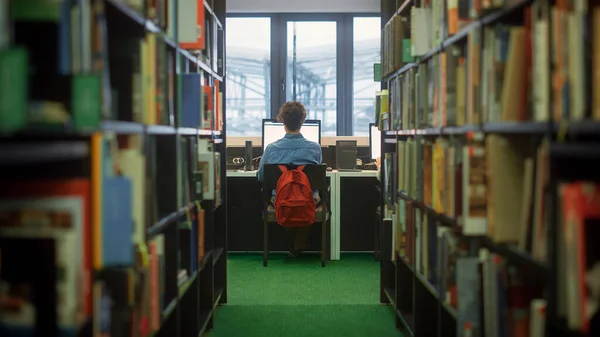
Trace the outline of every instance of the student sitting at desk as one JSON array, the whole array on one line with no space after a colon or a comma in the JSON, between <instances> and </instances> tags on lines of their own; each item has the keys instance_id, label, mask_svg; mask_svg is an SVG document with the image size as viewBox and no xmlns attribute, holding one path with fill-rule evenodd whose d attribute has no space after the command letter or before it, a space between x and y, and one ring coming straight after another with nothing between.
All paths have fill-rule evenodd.
<instances>
[{"instance_id":1,"label":"student sitting at desk","mask_svg":"<svg viewBox=\"0 0 600 337\"><path fill-rule=\"evenodd\" d=\"M258 180L262 182L264 178L264 164L290 164L294 165L317 164L321 164L322 160L322 152L321 147L318 143L310 141L304 138L301 133L301 128L305 120L307 115L305 107L300 102L292 101L287 101L281 108L278 115L278 120L284 124L286 135L282 138L268 145L265 150L261 158L257 175ZM294 258L301 253L306 247L312 225L304 227L285 227L293 243L289 255ZM318 194L314 192L316 200L318 198Z\"/></svg>"}]
</instances>

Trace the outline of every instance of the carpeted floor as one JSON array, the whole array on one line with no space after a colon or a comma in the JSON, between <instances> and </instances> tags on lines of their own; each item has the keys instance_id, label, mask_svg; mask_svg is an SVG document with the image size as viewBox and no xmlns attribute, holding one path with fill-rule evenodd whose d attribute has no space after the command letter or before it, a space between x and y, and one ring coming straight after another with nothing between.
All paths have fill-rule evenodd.
<instances>
[{"instance_id":1,"label":"carpeted floor","mask_svg":"<svg viewBox=\"0 0 600 337\"><path fill-rule=\"evenodd\" d=\"M386 336L400 337L402 335L396 330L392 310L388 307L379 304L379 265L370 254L361 255L357 254L344 255L340 261L331 261L326 268L321 268L317 255L307 256L296 259L289 259L281 255L272 255L267 269L262 266L262 257L257 254L230 254L228 262L228 304L219 307L215 316L214 330L208 335L212 337L257 336L272 337L312 337L329 336L333 337Z\"/></svg>"}]
</instances>

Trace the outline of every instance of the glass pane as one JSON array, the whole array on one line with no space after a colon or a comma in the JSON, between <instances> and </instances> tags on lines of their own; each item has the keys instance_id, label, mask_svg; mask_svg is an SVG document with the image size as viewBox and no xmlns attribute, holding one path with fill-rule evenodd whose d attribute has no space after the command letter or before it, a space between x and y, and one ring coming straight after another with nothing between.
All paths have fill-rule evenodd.
<instances>
[{"instance_id":1,"label":"glass pane","mask_svg":"<svg viewBox=\"0 0 600 337\"><path fill-rule=\"evenodd\" d=\"M270 118L270 87L271 43L270 18L243 18L226 18L226 46L227 50L226 57L226 119L228 136L239 136L246 135L257 136L262 134L262 118Z\"/></svg>"},{"instance_id":2,"label":"glass pane","mask_svg":"<svg viewBox=\"0 0 600 337\"><path fill-rule=\"evenodd\" d=\"M333 136L337 135L336 128L337 105L336 100L337 95L336 58L336 45L337 41L336 22L287 22L287 72L286 99L299 101L305 105L308 115L307 119L316 119L321 120L322 128L322 135Z\"/></svg>"},{"instance_id":3,"label":"glass pane","mask_svg":"<svg viewBox=\"0 0 600 337\"><path fill-rule=\"evenodd\" d=\"M375 114L375 92L380 90L380 82L374 82L373 63L380 63L380 40L381 36L380 21L380 17L354 17L353 45L354 46L353 55L353 135L358 136L369 136L368 124L374 122Z\"/></svg>"}]
</instances>

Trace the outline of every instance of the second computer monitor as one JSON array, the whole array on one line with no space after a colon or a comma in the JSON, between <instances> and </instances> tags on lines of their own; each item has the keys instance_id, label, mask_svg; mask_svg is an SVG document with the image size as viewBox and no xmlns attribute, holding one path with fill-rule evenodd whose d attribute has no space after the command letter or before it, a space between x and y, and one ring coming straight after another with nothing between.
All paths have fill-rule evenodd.
<instances>
[{"instance_id":1,"label":"second computer monitor","mask_svg":"<svg viewBox=\"0 0 600 337\"><path fill-rule=\"evenodd\" d=\"M381 156L381 133L377 126L373 123L372 123L370 124L369 125L369 137L371 157L372 160L376 160L377 158Z\"/></svg>"},{"instance_id":2,"label":"second computer monitor","mask_svg":"<svg viewBox=\"0 0 600 337\"><path fill-rule=\"evenodd\" d=\"M283 123L275 120L269 119L263 119L262 126L262 140L263 152L269 144L274 142L284 137L285 135L285 131ZM301 128L301 132L304 137L309 140L320 144L321 136L321 124L320 120L306 120Z\"/></svg>"}]
</instances>

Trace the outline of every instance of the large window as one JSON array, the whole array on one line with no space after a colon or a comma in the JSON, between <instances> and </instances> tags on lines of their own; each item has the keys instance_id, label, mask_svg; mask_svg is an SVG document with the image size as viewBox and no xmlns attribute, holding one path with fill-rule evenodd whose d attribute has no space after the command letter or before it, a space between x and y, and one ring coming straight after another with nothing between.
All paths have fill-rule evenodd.
<instances>
[{"instance_id":1,"label":"large window","mask_svg":"<svg viewBox=\"0 0 600 337\"><path fill-rule=\"evenodd\" d=\"M369 136L368 124L374 122L375 112L375 92L380 90L380 82L374 82L373 63L380 63L380 44L381 42L380 17L355 17L353 21L353 90L352 94L353 116L352 126L353 135L360 136Z\"/></svg>"},{"instance_id":2,"label":"large window","mask_svg":"<svg viewBox=\"0 0 600 337\"><path fill-rule=\"evenodd\" d=\"M302 102L307 110L307 118L321 120L322 128L322 135L333 136L337 135L337 68L337 22L333 21L287 21L287 80L286 100L294 100Z\"/></svg>"},{"instance_id":3,"label":"large window","mask_svg":"<svg viewBox=\"0 0 600 337\"><path fill-rule=\"evenodd\" d=\"M368 124L374 121L375 92L380 90L380 83L373 81L373 63L380 63L380 19L378 15L321 13L273 13L264 15L235 13L226 19L226 67L227 75L226 111L228 136L259 136L261 132L261 119L266 118L276 118L280 105L289 100L297 100L305 105L309 119L321 120L323 136L369 136Z\"/></svg>"},{"instance_id":4,"label":"large window","mask_svg":"<svg viewBox=\"0 0 600 337\"><path fill-rule=\"evenodd\" d=\"M261 134L261 122L263 118L270 118L271 112L270 104L271 100L270 74L271 62L271 19L267 17L256 18L242 17L226 18L226 46L227 50L226 57L226 110L227 134L233 136L257 136Z\"/></svg>"}]
</instances>

